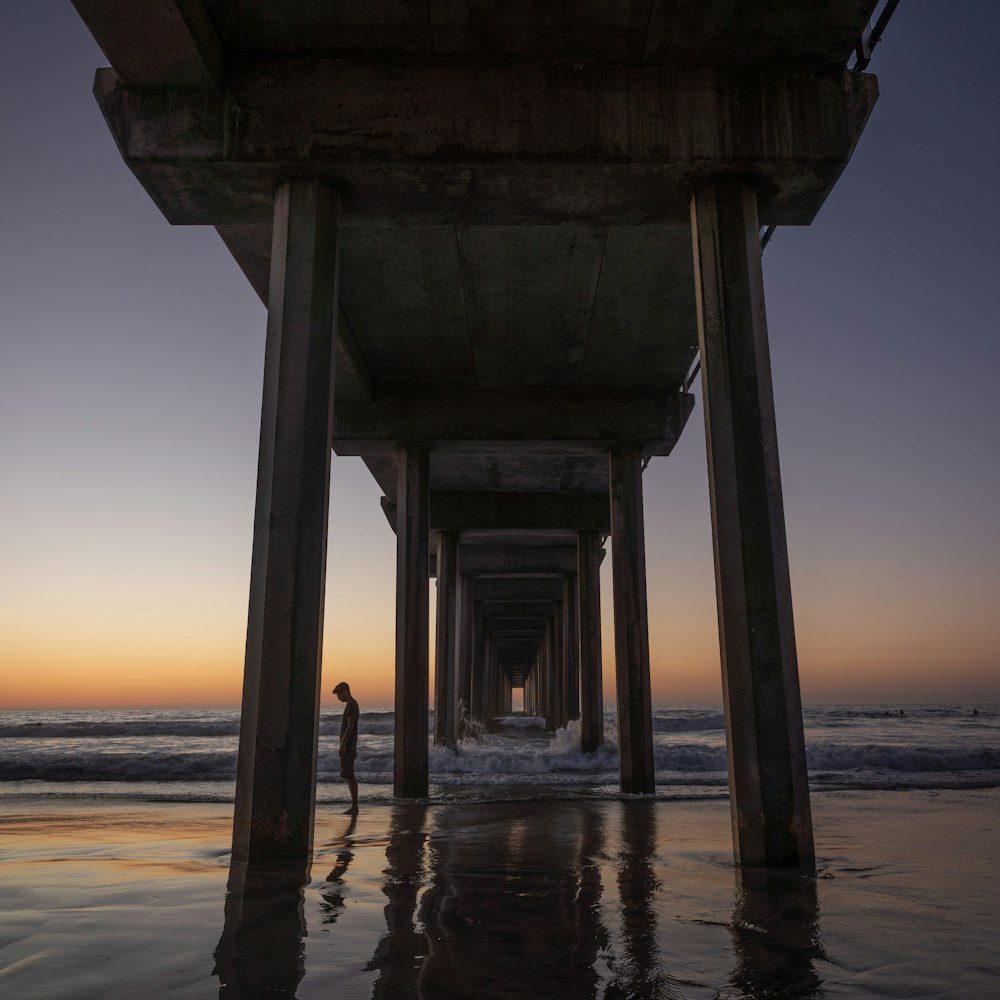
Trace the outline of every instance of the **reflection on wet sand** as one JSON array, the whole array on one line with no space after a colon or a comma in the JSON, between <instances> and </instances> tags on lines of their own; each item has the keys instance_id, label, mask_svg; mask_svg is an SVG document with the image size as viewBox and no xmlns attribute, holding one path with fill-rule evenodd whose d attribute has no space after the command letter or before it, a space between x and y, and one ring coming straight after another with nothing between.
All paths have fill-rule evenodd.
<instances>
[{"instance_id":1,"label":"reflection on wet sand","mask_svg":"<svg viewBox=\"0 0 1000 1000\"><path fill-rule=\"evenodd\" d=\"M822 982L812 963L824 957L819 933L817 888L815 877L798 872L767 869L738 868L735 905L731 930L737 964L731 976L731 983L742 991L739 995L761 1000L792 997L806 999L823 997Z\"/></svg>"},{"instance_id":2,"label":"reflection on wet sand","mask_svg":"<svg viewBox=\"0 0 1000 1000\"><path fill-rule=\"evenodd\" d=\"M738 869L732 923L726 917L733 949L707 951L696 960L680 952L671 959L671 938L681 919L667 908L675 894L693 891L675 884L658 851L657 802L637 799L614 803L565 800L550 802L512 800L474 804L401 803L391 808L388 831L355 836L356 820L332 842L332 869L304 898L305 870L248 871L230 880L223 933L215 955L220 998L294 997L305 972L306 916L314 924L310 947L333 948L335 953L309 951L320 967L344 977L377 974L351 987L378 1000L408 996L440 1000L475 998L655 998L670 1000L689 995L692 985L731 998L821 998L823 985L814 963L823 957L819 941L816 881L797 872ZM369 941L364 952L338 950L342 929L356 942ZM358 938L359 921L337 923L349 911L368 916L367 938ZM717 900L728 910L728 890L716 882ZM380 891L384 899L381 917L371 906ZM317 929L331 932L319 946Z\"/></svg>"},{"instance_id":3,"label":"reflection on wet sand","mask_svg":"<svg viewBox=\"0 0 1000 1000\"><path fill-rule=\"evenodd\" d=\"M624 960L611 966L616 976L609 987L608 996L659 996L657 969L659 959L654 895L659 886L654 867L656 851L656 824L655 803L647 800L622 802L622 859L617 876L623 932Z\"/></svg>"},{"instance_id":4,"label":"reflection on wet sand","mask_svg":"<svg viewBox=\"0 0 1000 1000\"><path fill-rule=\"evenodd\" d=\"M427 938L415 927L417 899L423 884L423 876L426 834L424 828L428 806L421 803L410 803L397 806L393 809L386 855L387 862L382 889L387 901L384 909L387 933L381 940L367 968L380 971L371 995L377 1000L408 995L414 988L419 968L428 950Z\"/></svg>"},{"instance_id":5,"label":"reflection on wet sand","mask_svg":"<svg viewBox=\"0 0 1000 1000\"><path fill-rule=\"evenodd\" d=\"M598 946L596 900L581 907L580 882L581 834L589 829L591 838L600 841L600 814L586 803L560 803L558 808L521 815L516 802L487 816L460 840L446 837L431 841L431 882L421 904L421 916L432 948L421 974L421 987L437 996L594 996L596 981L594 966ZM451 817L442 814L441 823L446 828Z\"/></svg>"},{"instance_id":6,"label":"reflection on wet sand","mask_svg":"<svg viewBox=\"0 0 1000 1000\"><path fill-rule=\"evenodd\" d=\"M293 997L304 974L303 940L306 930L303 906L303 888L309 879L304 866L272 869L242 869L231 873L226 899L224 931L215 952L215 967L212 973L219 978L219 996L225 1000L258 1000L262 998Z\"/></svg>"},{"instance_id":7,"label":"reflection on wet sand","mask_svg":"<svg viewBox=\"0 0 1000 1000\"><path fill-rule=\"evenodd\" d=\"M355 855L352 850L353 838L357 824L357 815L353 815L343 838L332 869L326 877L326 881L320 889L320 895L324 901L320 906L323 924L334 924L343 911L345 904L345 876Z\"/></svg>"}]
</instances>

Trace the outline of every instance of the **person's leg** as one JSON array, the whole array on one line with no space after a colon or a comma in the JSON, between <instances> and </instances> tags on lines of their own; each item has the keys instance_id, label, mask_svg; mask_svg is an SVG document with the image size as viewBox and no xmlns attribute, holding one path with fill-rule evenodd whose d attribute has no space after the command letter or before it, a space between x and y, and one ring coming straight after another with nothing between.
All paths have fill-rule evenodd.
<instances>
[{"instance_id":1,"label":"person's leg","mask_svg":"<svg viewBox=\"0 0 1000 1000\"><path fill-rule=\"evenodd\" d=\"M353 755L349 758L342 759L341 766L341 775L348 785L351 796L351 807L349 811L354 812L358 811L358 785L354 771L354 763L357 756Z\"/></svg>"}]
</instances>

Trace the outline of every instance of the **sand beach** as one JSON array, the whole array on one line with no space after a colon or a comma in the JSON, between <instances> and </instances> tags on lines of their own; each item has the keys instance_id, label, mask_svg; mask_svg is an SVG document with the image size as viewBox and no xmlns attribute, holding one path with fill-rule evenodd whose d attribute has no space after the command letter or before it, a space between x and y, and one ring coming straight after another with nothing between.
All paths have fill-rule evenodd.
<instances>
[{"instance_id":1,"label":"sand beach","mask_svg":"<svg viewBox=\"0 0 1000 1000\"><path fill-rule=\"evenodd\" d=\"M779 997L1000 998L997 891L1000 886L1000 793L997 789L833 791L814 796L818 874L739 870L732 862L728 806L724 801L623 800L512 786L504 793L417 804L371 803L356 818L340 814L341 802L318 809L314 858L309 872L264 874L227 895L230 811L220 803L9 800L0 827L3 912L0 922L0 990L8 1000L96 1000L100 998L319 997L650 997L695 1000Z\"/></svg>"}]
</instances>

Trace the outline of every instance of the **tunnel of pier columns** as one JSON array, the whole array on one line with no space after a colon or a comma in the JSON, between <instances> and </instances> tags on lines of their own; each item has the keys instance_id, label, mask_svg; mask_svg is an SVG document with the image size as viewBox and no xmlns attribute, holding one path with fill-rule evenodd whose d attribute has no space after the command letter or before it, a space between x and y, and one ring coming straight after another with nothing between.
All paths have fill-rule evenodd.
<instances>
[{"instance_id":1,"label":"tunnel of pier columns","mask_svg":"<svg viewBox=\"0 0 1000 1000\"><path fill-rule=\"evenodd\" d=\"M170 224L213 226L268 310L234 836L233 866L305 857L312 845L331 453L361 457L378 486L397 548L394 794L419 800L429 792L429 739L455 747L469 724L510 712L512 690L551 728L578 721L583 751L603 741L602 646L613 661L621 792L655 794L646 562L670 558L645 542L642 472L651 460L666 463L695 406L691 383L699 371L708 463L734 843L737 860L750 865L810 865L813 847L760 259L760 227L810 224L847 163L878 95L875 77L844 68L876 7L873 0L838 0L820 5L634 0L569 7L437 0L284 5L235 0L169 0L144 6L126 0L73 0L111 65L97 71L94 93L124 160ZM614 606L614 636L601 635L601 601ZM608 552L612 593L601 595L599 567ZM430 692L430 629L436 636L435 690ZM431 582L438 590L436 621L428 621Z\"/></svg>"}]
</instances>

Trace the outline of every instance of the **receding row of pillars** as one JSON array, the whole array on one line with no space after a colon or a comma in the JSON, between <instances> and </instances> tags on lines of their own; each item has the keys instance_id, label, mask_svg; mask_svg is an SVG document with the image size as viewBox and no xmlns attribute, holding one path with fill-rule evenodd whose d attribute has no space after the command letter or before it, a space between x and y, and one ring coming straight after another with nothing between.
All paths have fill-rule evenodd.
<instances>
[{"instance_id":1,"label":"receding row of pillars","mask_svg":"<svg viewBox=\"0 0 1000 1000\"><path fill-rule=\"evenodd\" d=\"M620 782L623 793L649 794L655 792L655 780L641 478L643 455L639 446L623 445L609 450L610 510L614 588ZM525 671L526 710L543 717L551 729L581 717L581 746L588 753L603 742L603 719L600 574L603 540L596 530L578 533L578 573L564 575L561 593L551 613L526 630L520 641L536 651ZM413 444L398 448L397 562L397 581L395 795L425 797L430 783L426 739L419 754L409 740L429 730L428 698L416 696L429 688L428 582L429 524L429 447ZM470 616L459 600L462 593L474 603L475 581L461 579L460 531L438 531L434 741L453 748L458 741L461 691L469 691L469 715L482 720L510 713L513 683L508 663L486 620L480 620L480 642L464 635ZM516 583L509 596L517 599ZM581 691L586 699L581 714ZM470 659L459 656L464 647Z\"/></svg>"},{"instance_id":2,"label":"receding row of pillars","mask_svg":"<svg viewBox=\"0 0 1000 1000\"><path fill-rule=\"evenodd\" d=\"M323 180L301 178L282 184L275 194L263 399L233 846L233 865L303 859L311 849L316 769L334 383L340 228L339 194ZM756 865L809 865L814 858L766 328L755 191L743 179L704 182L691 196L691 222L716 574L734 843L737 860ZM626 443L609 451L609 477L615 618L615 653L622 790L649 793L654 787L640 447ZM421 798L428 790L428 568L429 462L425 443L399 448L398 517L395 795ZM600 643L594 560L582 555L578 566L579 662L591 662ZM581 724L598 725L600 678L579 670ZM600 541L580 537L581 554ZM456 629L458 645L468 641L469 628ZM441 683L464 685L446 674Z\"/></svg>"},{"instance_id":3,"label":"receding row of pillars","mask_svg":"<svg viewBox=\"0 0 1000 1000\"><path fill-rule=\"evenodd\" d=\"M579 532L578 559L592 561L582 572L538 573L523 577L492 577L484 573L478 579L506 585L503 600L494 594L493 600L477 600L476 575L461 572L459 532L440 531L436 564L437 592L434 740L439 744L456 747L467 721L487 722L512 710L513 689L523 687L525 712L542 717L551 730L581 719L581 690L586 694L581 726L582 750L594 752L603 740L603 711L599 568L604 553L601 532ZM527 600L521 588L540 583L551 584L543 600ZM598 616L580 635L581 607L584 613ZM580 580L593 590L588 595L581 594ZM512 602L518 613L511 615Z\"/></svg>"}]
</instances>

